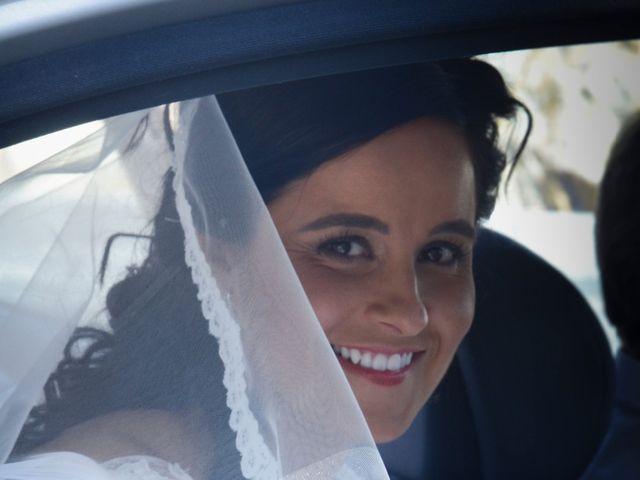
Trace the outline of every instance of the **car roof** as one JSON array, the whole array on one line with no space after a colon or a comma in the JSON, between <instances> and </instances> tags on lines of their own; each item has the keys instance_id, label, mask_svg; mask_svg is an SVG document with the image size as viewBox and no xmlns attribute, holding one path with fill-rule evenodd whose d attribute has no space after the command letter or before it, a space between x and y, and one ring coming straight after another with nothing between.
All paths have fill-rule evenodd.
<instances>
[{"instance_id":1,"label":"car roof","mask_svg":"<svg viewBox=\"0 0 640 480\"><path fill-rule=\"evenodd\" d=\"M169 102L203 95L314 76L391 65L517 49L640 37L640 4L634 0L544 0L536 2L503 0L417 1L328 0L324 1L242 0L213 2L150 0L90 2L68 0L63 10L40 0L27 0L20 2L4 1L0 9L0 147L73 125Z\"/></svg>"}]
</instances>

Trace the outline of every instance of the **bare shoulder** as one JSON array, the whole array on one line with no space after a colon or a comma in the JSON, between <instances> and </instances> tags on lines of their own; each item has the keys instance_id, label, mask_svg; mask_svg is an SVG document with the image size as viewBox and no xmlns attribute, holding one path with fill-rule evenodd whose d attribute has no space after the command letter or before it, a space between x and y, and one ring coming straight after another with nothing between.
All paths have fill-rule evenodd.
<instances>
[{"instance_id":1,"label":"bare shoulder","mask_svg":"<svg viewBox=\"0 0 640 480\"><path fill-rule=\"evenodd\" d=\"M211 448L211 439L196 419L172 412L160 410L123 410L100 416L69 428L55 439L39 448L37 453L52 451L71 451L85 455L99 462L103 462L115 458L136 455L145 455L157 457L172 463L177 463L198 477L197 473L207 470L207 453Z\"/></svg>"}]
</instances>

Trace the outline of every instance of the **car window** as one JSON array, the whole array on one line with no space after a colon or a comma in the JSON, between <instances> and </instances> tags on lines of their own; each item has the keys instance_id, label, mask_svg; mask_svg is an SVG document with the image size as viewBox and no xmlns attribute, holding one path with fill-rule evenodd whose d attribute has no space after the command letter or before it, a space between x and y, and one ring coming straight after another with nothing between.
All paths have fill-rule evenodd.
<instances>
[{"instance_id":1,"label":"car window","mask_svg":"<svg viewBox=\"0 0 640 480\"><path fill-rule=\"evenodd\" d=\"M640 107L640 41L619 42L572 46L492 54L482 57L500 69L513 91L532 110L534 127L526 150L510 181L507 190L500 196L495 212L487 225L519 241L544 258L568 277L585 297L600 319L614 351L619 347L616 334L606 320L601 295L594 246L594 210L597 201L598 185L602 176L610 147L623 121Z\"/></svg>"},{"instance_id":2,"label":"car window","mask_svg":"<svg viewBox=\"0 0 640 480\"><path fill-rule=\"evenodd\" d=\"M72 145L96 131L103 125L103 121L94 121L58 131L16 144L0 150L0 183L29 168Z\"/></svg>"},{"instance_id":3,"label":"car window","mask_svg":"<svg viewBox=\"0 0 640 480\"><path fill-rule=\"evenodd\" d=\"M489 54L481 57L499 69L516 95L526 104L533 114L534 128L525 151L506 188L499 198L495 212L486 225L517 240L544 258L570 279L587 300L598 316L614 351L618 348L617 335L606 320L599 284L593 241L594 213L599 182L603 172L609 149L623 121L640 107L640 41L630 41L548 48ZM100 128L102 121L96 121L47 135L0 150L0 182L52 155ZM522 136L525 122L523 117L511 135L512 144L516 145Z\"/></svg>"}]
</instances>

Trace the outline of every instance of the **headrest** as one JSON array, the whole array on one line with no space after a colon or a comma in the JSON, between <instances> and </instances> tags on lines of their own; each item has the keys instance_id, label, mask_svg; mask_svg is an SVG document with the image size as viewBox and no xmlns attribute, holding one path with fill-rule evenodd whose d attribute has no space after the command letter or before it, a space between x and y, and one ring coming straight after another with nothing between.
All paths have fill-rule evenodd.
<instances>
[{"instance_id":1,"label":"headrest","mask_svg":"<svg viewBox=\"0 0 640 480\"><path fill-rule=\"evenodd\" d=\"M606 429L611 409L613 386L613 360L605 335L596 317L582 296L566 278L547 263L521 245L496 232L484 229L480 232L474 255L474 273L476 284L476 313L473 326L461 346L443 382L405 435L393 442L380 446L382 456L393 478L410 480L428 478L446 479L465 478L509 479L577 479L593 457Z\"/></svg>"}]
</instances>

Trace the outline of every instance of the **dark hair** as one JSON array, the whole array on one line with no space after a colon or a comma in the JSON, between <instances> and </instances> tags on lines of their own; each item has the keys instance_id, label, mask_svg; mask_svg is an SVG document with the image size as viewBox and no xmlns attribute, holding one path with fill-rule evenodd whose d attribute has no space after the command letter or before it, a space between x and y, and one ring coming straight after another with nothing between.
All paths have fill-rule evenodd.
<instances>
[{"instance_id":1,"label":"dark hair","mask_svg":"<svg viewBox=\"0 0 640 480\"><path fill-rule=\"evenodd\" d=\"M636 113L628 121L619 134L611 150L609 159L600 189L596 218L596 252L601 275L601 281L607 314L612 324L616 326L623 348L640 360L640 322L637 315L640 310L640 223L640 197L637 190L640 180L640 113Z\"/></svg>"},{"instance_id":2,"label":"dark hair","mask_svg":"<svg viewBox=\"0 0 640 480\"><path fill-rule=\"evenodd\" d=\"M501 174L506 164L505 154L497 148L497 118L512 118L520 107L528 113L525 107L511 96L499 72L489 64L474 60L450 60L429 64L419 64L310 79L219 95L218 100L258 188L267 204L276 197L281 188L293 180L307 175L321 164L372 139L385 131L420 117L430 117L444 120L461 129L468 141L471 149L476 173L478 218L488 218L494 206Z\"/></svg>"},{"instance_id":3,"label":"dark hair","mask_svg":"<svg viewBox=\"0 0 640 480\"><path fill-rule=\"evenodd\" d=\"M218 95L218 101L254 180L267 205L292 181L307 175L323 163L368 141L388 130L421 117L433 117L447 122L463 131L472 154L476 182L477 218L486 218L494 207L500 178L506 164L505 154L497 148L497 118L513 118L519 108L527 109L510 95L500 74L488 64L473 60L452 60L435 63L403 66L285 83ZM126 278L112 287L106 300L113 334L85 328L76 332L69 345L89 339L91 344L79 358L73 357L69 346L63 361L46 384L46 403L34 409L15 451L26 451L54 437L69 426L100 414L124 408L182 408L180 392L199 388L199 398L216 398L221 402L219 362L212 361L216 354L215 340L209 336L182 252L183 233L178 222L171 185L172 173L167 173L164 193L155 222L148 256L141 266L131 267ZM168 376L181 384L166 385L153 380L168 367L177 374ZM218 364L218 377L208 381L198 366ZM150 335L158 338L142 349L135 339ZM168 144L174 146L168 117L164 117ZM101 411L91 405L90 398L100 399ZM125 397L119 393L136 392ZM124 369L128 375L118 375Z\"/></svg>"}]
</instances>

